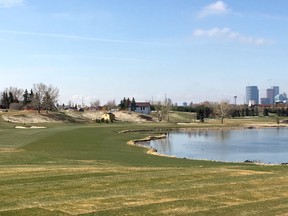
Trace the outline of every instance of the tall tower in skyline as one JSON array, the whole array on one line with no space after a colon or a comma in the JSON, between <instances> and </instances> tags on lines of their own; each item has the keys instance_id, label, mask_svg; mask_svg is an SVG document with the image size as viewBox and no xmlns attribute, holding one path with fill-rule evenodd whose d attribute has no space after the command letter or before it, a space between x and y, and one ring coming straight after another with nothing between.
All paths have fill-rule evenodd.
<instances>
[{"instance_id":1,"label":"tall tower in skyline","mask_svg":"<svg viewBox=\"0 0 288 216\"><path fill-rule=\"evenodd\" d=\"M274 89L272 88L270 88L266 90L266 98L268 99L269 103L267 103L271 105L274 104L274 94L275 96Z\"/></svg>"},{"instance_id":2,"label":"tall tower in skyline","mask_svg":"<svg viewBox=\"0 0 288 216\"><path fill-rule=\"evenodd\" d=\"M269 99L269 104L275 104L275 96L278 95L279 95L280 89L279 91L279 86L273 86L273 87L266 90L266 98Z\"/></svg>"},{"instance_id":3,"label":"tall tower in skyline","mask_svg":"<svg viewBox=\"0 0 288 216\"><path fill-rule=\"evenodd\" d=\"M279 86L274 86L272 87L274 91L274 98L275 96L280 94Z\"/></svg>"},{"instance_id":4,"label":"tall tower in skyline","mask_svg":"<svg viewBox=\"0 0 288 216\"><path fill-rule=\"evenodd\" d=\"M257 86L246 86L246 104L259 104L259 91Z\"/></svg>"}]
</instances>

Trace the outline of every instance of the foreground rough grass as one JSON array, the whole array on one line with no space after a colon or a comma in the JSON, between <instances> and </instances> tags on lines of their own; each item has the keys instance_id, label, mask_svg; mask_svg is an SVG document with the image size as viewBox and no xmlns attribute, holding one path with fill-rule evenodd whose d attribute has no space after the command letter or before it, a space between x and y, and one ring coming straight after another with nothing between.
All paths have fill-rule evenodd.
<instances>
[{"instance_id":1,"label":"foreground rough grass","mask_svg":"<svg viewBox=\"0 0 288 216\"><path fill-rule=\"evenodd\" d=\"M0 215L105 215L215 215L285 215L288 209L287 202L287 189L288 185L287 175L280 170L273 171L269 169L261 170L248 170L241 166L229 167L224 166L211 168L198 166L194 166L190 168L165 167L128 167L111 165L86 160L82 165L66 166L55 165L47 166L13 166L1 169L1 191L1 207Z\"/></svg>"},{"instance_id":2,"label":"foreground rough grass","mask_svg":"<svg viewBox=\"0 0 288 216\"><path fill-rule=\"evenodd\" d=\"M158 124L121 124L117 123L112 125L89 126L59 126L41 130L18 130L7 127L2 128L0 132L0 215L165 215L287 215L288 209L288 168L284 166L263 166L255 165L186 160L161 157L146 154L147 149L126 145L128 140L146 137L151 132L144 132L121 134L120 130L157 128L160 132ZM172 125L161 125L162 131Z\"/></svg>"}]
</instances>

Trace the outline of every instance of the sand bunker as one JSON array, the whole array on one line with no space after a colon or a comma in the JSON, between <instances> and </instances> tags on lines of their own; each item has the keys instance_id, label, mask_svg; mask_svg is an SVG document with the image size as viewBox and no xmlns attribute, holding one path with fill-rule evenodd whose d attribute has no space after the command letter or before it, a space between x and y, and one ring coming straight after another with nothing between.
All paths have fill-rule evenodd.
<instances>
[{"instance_id":1,"label":"sand bunker","mask_svg":"<svg viewBox=\"0 0 288 216\"><path fill-rule=\"evenodd\" d=\"M38 126L24 127L26 126L15 126L16 129L44 129L47 127Z\"/></svg>"}]
</instances>

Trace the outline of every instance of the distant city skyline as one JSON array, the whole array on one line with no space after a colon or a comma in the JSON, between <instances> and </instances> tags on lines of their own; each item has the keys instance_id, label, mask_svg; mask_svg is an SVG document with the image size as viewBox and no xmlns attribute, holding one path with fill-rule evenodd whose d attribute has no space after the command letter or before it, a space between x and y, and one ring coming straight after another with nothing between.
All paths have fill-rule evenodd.
<instances>
[{"instance_id":1,"label":"distant city skyline","mask_svg":"<svg viewBox=\"0 0 288 216\"><path fill-rule=\"evenodd\" d=\"M84 1L72 0L67 1L51 0L47 1L31 0L0 0L0 75L0 91L10 86L14 86L24 89L29 89L36 83L51 84L59 88L60 94L59 103L72 102L89 104L91 100L99 99L102 104L114 99L118 102L124 97L134 97L139 101L163 101L166 95L178 104L194 102L229 100L233 104L235 94L239 105L245 103L245 86L252 84L258 86L261 98L266 94L266 89L272 86L280 86L282 91L287 92L288 86L286 77L288 65L287 40L288 33L285 27L288 21L287 9L288 1L284 0L277 1L249 0L236 1L228 0L189 0L156 0L135 1L131 0L88 0Z\"/></svg>"},{"instance_id":2,"label":"distant city skyline","mask_svg":"<svg viewBox=\"0 0 288 216\"><path fill-rule=\"evenodd\" d=\"M279 103L287 103L287 95L284 91L280 91L280 87L278 86L271 86L271 87L266 89L266 95L262 94L261 96L259 93L259 91L258 86L254 86L256 85L252 86L246 86L245 93L245 104L252 105L260 104L263 105L273 105Z\"/></svg>"}]
</instances>

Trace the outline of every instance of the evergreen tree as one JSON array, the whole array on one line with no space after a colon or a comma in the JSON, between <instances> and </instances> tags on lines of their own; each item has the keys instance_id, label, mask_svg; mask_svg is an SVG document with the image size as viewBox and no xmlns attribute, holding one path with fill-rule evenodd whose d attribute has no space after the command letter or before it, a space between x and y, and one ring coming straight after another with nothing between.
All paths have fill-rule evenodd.
<instances>
[{"instance_id":1,"label":"evergreen tree","mask_svg":"<svg viewBox=\"0 0 288 216\"><path fill-rule=\"evenodd\" d=\"M281 115L284 116L286 116L286 112L283 106L281 110Z\"/></svg>"},{"instance_id":2,"label":"evergreen tree","mask_svg":"<svg viewBox=\"0 0 288 216\"><path fill-rule=\"evenodd\" d=\"M35 97L33 97L33 101L35 109L39 111L37 112L40 113L41 109L41 101L39 96L37 92L35 95Z\"/></svg>"},{"instance_id":3,"label":"evergreen tree","mask_svg":"<svg viewBox=\"0 0 288 216\"><path fill-rule=\"evenodd\" d=\"M23 101L24 105L26 105L30 102L29 99L29 94L27 90L28 89L26 89L23 95Z\"/></svg>"},{"instance_id":4,"label":"evergreen tree","mask_svg":"<svg viewBox=\"0 0 288 216\"><path fill-rule=\"evenodd\" d=\"M196 106L197 119L200 120L201 124L202 123L204 122L205 114L205 106L201 105L197 107Z\"/></svg>"},{"instance_id":5,"label":"evergreen tree","mask_svg":"<svg viewBox=\"0 0 288 216\"><path fill-rule=\"evenodd\" d=\"M31 88L30 94L27 89L24 91L23 98L23 103L26 109L36 109L35 101L34 98L34 94Z\"/></svg>"},{"instance_id":6,"label":"evergreen tree","mask_svg":"<svg viewBox=\"0 0 288 216\"><path fill-rule=\"evenodd\" d=\"M248 107L246 107L245 112L245 116L250 116L251 114L250 113L250 109L249 111Z\"/></svg>"},{"instance_id":7,"label":"evergreen tree","mask_svg":"<svg viewBox=\"0 0 288 216\"><path fill-rule=\"evenodd\" d=\"M245 117L245 109L241 109L241 117Z\"/></svg>"},{"instance_id":8,"label":"evergreen tree","mask_svg":"<svg viewBox=\"0 0 288 216\"><path fill-rule=\"evenodd\" d=\"M130 107L131 103L130 98L129 100L129 96L128 98L125 105L125 109L128 109Z\"/></svg>"},{"instance_id":9,"label":"evergreen tree","mask_svg":"<svg viewBox=\"0 0 288 216\"><path fill-rule=\"evenodd\" d=\"M204 121L204 110L203 109L199 109L198 111L197 109L197 119L200 120L201 123L205 122Z\"/></svg>"},{"instance_id":10,"label":"evergreen tree","mask_svg":"<svg viewBox=\"0 0 288 216\"><path fill-rule=\"evenodd\" d=\"M48 113L48 111L52 111L54 107L54 104L52 99L51 98L50 94L47 92L45 92L45 94L43 98L42 104L42 108Z\"/></svg>"},{"instance_id":11,"label":"evergreen tree","mask_svg":"<svg viewBox=\"0 0 288 216\"><path fill-rule=\"evenodd\" d=\"M2 93L1 104L4 109L8 109L10 105L8 93L6 92L4 92Z\"/></svg>"},{"instance_id":12,"label":"evergreen tree","mask_svg":"<svg viewBox=\"0 0 288 216\"><path fill-rule=\"evenodd\" d=\"M123 109L123 100L121 100L119 105L117 105L121 108L119 109Z\"/></svg>"},{"instance_id":13,"label":"evergreen tree","mask_svg":"<svg viewBox=\"0 0 288 216\"><path fill-rule=\"evenodd\" d=\"M126 109L126 105L127 101L125 97L123 99L122 109Z\"/></svg>"},{"instance_id":14,"label":"evergreen tree","mask_svg":"<svg viewBox=\"0 0 288 216\"><path fill-rule=\"evenodd\" d=\"M128 97L127 100L125 96L123 99L124 100L121 100L119 105L120 109L125 110L129 108L130 108L131 104L131 101Z\"/></svg>"},{"instance_id":15,"label":"evergreen tree","mask_svg":"<svg viewBox=\"0 0 288 216\"><path fill-rule=\"evenodd\" d=\"M269 116L269 110L265 107L263 111L263 116L266 116L264 117Z\"/></svg>"},{"instance_id":16,"label":"evergreen tree","mask_svg":"<svg viewBox=\"0 0 288 216\"><path fill-rule=\"evenodd\" d=\"M30 102L32 102L34 97L34 93L32 89L30 91L29 98Z\"/></svg>"},{"instance_id":17,"label":"evergreen tree","mask_svg":"<svg viewBox=\"0 0 288 216\"><path fill-rule=\"evenodd\" d=\"M277 109L276 112L277 116L281 116L281 112L282 113L280 109Z\"/></svg>"},{"instance_id":18,"label":"evergreen tree","mask_svg":"<svg viewBox=\"0 0 288 216\"><path fill-rule=\"evenodd\" d=\"M251 108L250 114L251 116L255 116L255 112L254 108Z\"/></svg>"},{"instance_id":19,"label":"evergreen tree","mask_svg":"<svg viewBox=\"0 0 288 216\"><path fill-rule=\"evenodd\" d=\"M134 97L132 98L131 107L131 111L135 111L136 109L136 102Z\"/></svg>"},{"instance_id":20,"label":"evergreen tree","mask_svg":"<svg viewBox=\"0 0 288 216\"><path fill-rule=\"evenodd\" d=\"M15 102L15 99L12 92L9 92L8 96L9 104L10 106L10 104Z\"/></svg>"},{"instance_id":21,"label":"evergreen tree","mask_svg":"<svg viewBox=\"0 0 288 216\"><path fill-rule=\"evenodd\" d=\"M255 116L259 116L259 110L257 106L255 109Z\"/></svg>"}]
</instances>

